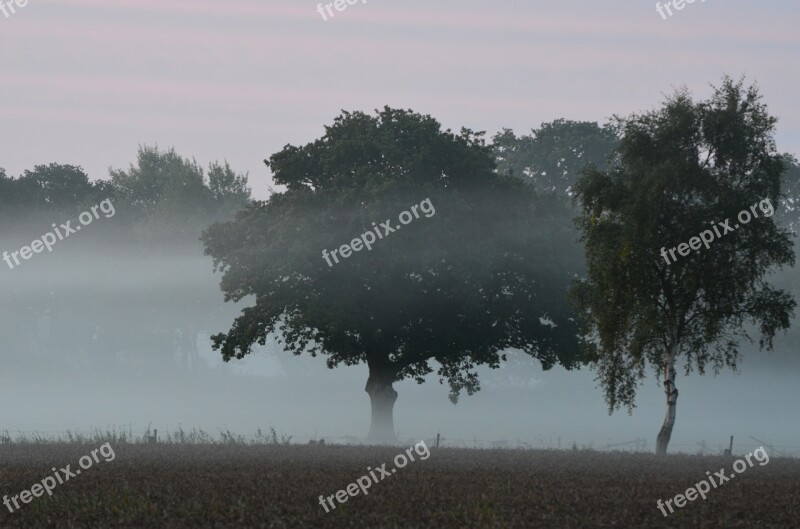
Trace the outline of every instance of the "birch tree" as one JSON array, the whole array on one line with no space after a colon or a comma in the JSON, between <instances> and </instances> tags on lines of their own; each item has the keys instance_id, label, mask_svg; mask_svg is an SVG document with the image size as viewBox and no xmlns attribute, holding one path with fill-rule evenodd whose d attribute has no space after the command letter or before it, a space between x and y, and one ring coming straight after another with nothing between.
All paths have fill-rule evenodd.
<instances>
[{"instance_id":1,"label":"birch tree","mask_svg":"<svg viewBox=\"0 0 800 529\"><path fill-rule=\"evenodd\" d=\"M586 320L586 348L598 375L610 412L624 405L632 412L637 387L650 364L662 382L666 400L666 416L657 437L657 454L665 454L675 424L678 394L676 375L680 367L686 372L736 368L742 343L759 333L758 346L770 350L775 332L787 328L796 303L789 294L768 284L768 274L773 268L794 264L794 254L788 232L771 218L781 193L781 177L785 169L784 159L777 153L773 136L777 120L769 114L757 88L726 77L708 100L695 101L686 89L679 90L653 111L618 119L623 135L615 164L607 170L588 169L577 185L577 201L583 209L577 222L586 246L587 277L572 290ZM753 217L745 224L743 210Z\"/></svg>"}]
</instances>

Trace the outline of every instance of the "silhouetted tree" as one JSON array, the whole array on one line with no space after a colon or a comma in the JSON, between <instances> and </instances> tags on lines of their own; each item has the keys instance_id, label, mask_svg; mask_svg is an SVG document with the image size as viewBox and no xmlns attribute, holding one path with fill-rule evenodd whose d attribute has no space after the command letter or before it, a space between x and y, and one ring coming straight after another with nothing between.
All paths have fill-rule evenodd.
<instances>
[{"instance_id":1,"label":"silhouetted tree","mask_svg":"<svg viewBox=\"0 0 800 529\"><path fill-rule=\"evenodd\" d=\"M193 245L204 228L217 221L226 219L249 202L250 194L246 176L234 173L227 162L220 164L216 162L210 164L208 175L196 161L184 158L171 149L162 151L155 147L144 146L139 148L136 164L132 164L128 170L111 170L111 183L123 208L132 210L131 217L136 224L139 237L151 243L162 242L172 247L176 245Z\"/></svg>"},{"instance_id":2,"label":"silhouetted tree","mask_svg":"<svg viewBox=\"0 0 800 529\"><path fill-rule=\"evenodd\" d=\"M619 141L613 125L607 124L601 127L596 122L580 122L562 119L542 124L540 128L531 130L531 134L517 137L510 129L505 129L494 136L492 144L500 173L513 175L532 185L539 191L550 192L563 196L572 193L575 182L579 179L582 170L590 164L604 170Z\"/></svg>"},{"instance_id":3,"label":"silhouetted tree","mask_svg":"<svg viewBox=\"0 0 800 529\"><path fill-rule=\"evenodd\" d=\"M565 300L571 271L567 256L574 250L572 228L554 220L563 218L563 205L537 198L534 190L516 179L496 173L492 154L479 133L444 131L432 117L386 107L375 116L357 112L343 112L320 139L301 147L289 145L268 160L276 181L289 189L240 213L233 222L213 226L204 235L206 251L224 273L221 284L227 301L253 296L254 305L243 310L228 332L213 336L213 344L226 361L249 354L254 343L264 344L269 334L277 331L293 354L326 355L328 367L366 363L370 369L366 389L372 404L371 438L394 437L392 411L397 395L392 383L411 377L421 384L437 362L440 382L447 379L453 403L464 389L469 395L479 389L476 366L498 367L508 349L517 348L540 360L546 369L558 362L570 368L578 361L576 337L578 327ZM326 262L322 253L377 229L383 238L336 264ZM398 214L428 199L419 218L399 230Z\"/></svg>"}]
</instances>

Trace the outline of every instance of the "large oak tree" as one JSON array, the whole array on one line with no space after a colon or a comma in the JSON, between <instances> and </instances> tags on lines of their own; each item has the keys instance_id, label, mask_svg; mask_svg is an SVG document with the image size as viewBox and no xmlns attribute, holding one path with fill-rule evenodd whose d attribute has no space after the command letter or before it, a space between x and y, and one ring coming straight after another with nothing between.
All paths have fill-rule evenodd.
<instances>
[{"instance_id":1,"label":"large oak tree","mask_svg":"<svg viewBox=\"0 0 800 529\"><path fill-rule=\"evenodd\" d=\"M534 190L514 178L497 174L492 153L479 132L443 130L432 117L386 107L373 116L360 112L343 112L318 140L303 146L287 146L267 161L277 183L288 189L240 213L234 221L212 227L204 235L207 252L223 272L222 287L227 300L252 300L226 333L215 335L213 344L227 360L249 354L255 342L263 345L271 333L279 334L289 352L324 356L329 367L367 363L370 372L366 386L372 405L371 439L394 438L392 413L397 394L392 384L409 377L421 383L435 368L440 381L448 381L454 403L463 389L469 394L479 389L476 366L497 367L509 349L519 349L538 359L546 369L558 363L571 367L578 362L577 325L565 300L575 254L574 228L564 221L565 207L557 201L539 199ZM329 264L322 255L378 227L383 238L338 263ZM380 227L388 218L392 229L399 227L398 214L428 199L436 213L424 215L390 234Z\"/></svg>"}]
</instances>

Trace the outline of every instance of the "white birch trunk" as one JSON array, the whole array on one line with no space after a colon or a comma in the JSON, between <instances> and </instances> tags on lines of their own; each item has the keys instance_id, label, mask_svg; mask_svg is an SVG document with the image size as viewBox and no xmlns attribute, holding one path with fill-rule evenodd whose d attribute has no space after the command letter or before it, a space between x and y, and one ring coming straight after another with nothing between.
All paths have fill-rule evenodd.
<instances>
[{"instance_id":1,"label":"white birch trunk","mask_svg":"<svg viewBox=\"0 0 800 529\"><path fill-rule=\"evenodd\" d=\"M676 407L678 395L678 391L675 385L676 373L675 364L678 348L676 332L672 332L672 338L673 338L666 356L664 362L663 382L666 399L666 413L664 421L657 437L656 450L656 455L666 455L668 446L676 419Z\"/></svg>"}]
</instances>

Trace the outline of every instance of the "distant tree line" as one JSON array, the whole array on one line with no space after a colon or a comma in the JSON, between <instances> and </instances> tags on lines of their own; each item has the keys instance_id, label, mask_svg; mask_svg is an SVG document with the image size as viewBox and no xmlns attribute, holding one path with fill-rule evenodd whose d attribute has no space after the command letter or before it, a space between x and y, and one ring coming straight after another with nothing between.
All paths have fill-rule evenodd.
<instances>
[{"instance_id":1,"label":"distant tree line","mask_svg":"<svg viewBox=\"0 0 800 529\"><path fill-rule=\"evenodd\" d=\"M174 367L198 369L197 333L209 331L221 316L218 289L203 258L199 236L204 228L228 218L252 201L246 175L234 172L228 163L211 163L207 169L169 150L141 146L135 164L124 170L112 170L109 180L92 181L81 167L60 164L38 165L13 179L0 169L0 251L15 251L51 229L52 224L71 220L75 227L78 214L109 198L117 211L112 218L98 220L51 252L35 256L15 270L0 269L0 283L3 287L4 302L0 307L0 335L5 336L0 355L13 359L20 372L25 365L35 370L40 366L99 373L127 368L133 373L163 373Z\"/></svg>"},{"instance_id":2,"label":"distant tree line","mask_svg":"<svg viewBox=\"0 0 800 529\"><path fill-rule=\"evenodd\" d=\"M125 226L133 230L138 241L151 243L157 241L173 244L195 244L202 229L211 224L228 218L252 199L246 175L235 173L228 163L212 162L206 170L194 161L181 157L172 149L162 151L155 147L144 146L139 149L137 161L126 170L111 170L110 179L92 181L81 167L53 163L36 166L16 178L10 177L0 168L0 220L6 229L40 218L45 211L49 218L68 218L105 199L109 199L120 209L121 215L114 223L117 227Z\"/></svg>"}]
</instances>

